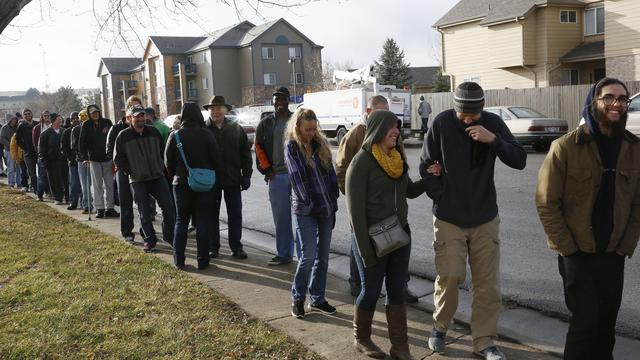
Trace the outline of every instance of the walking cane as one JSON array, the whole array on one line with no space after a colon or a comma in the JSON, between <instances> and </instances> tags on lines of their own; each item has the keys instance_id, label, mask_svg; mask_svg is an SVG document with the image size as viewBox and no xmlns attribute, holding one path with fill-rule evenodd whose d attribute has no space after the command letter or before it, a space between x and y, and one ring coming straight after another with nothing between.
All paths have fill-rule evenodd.
<instances>
[{"instance_id":1,"label":"walking cane","mask_svg":"<svg viewBox=\"0 0 640 360\"><path fill-rule=\"evenodd\" d=\"M89 210L88 213L88 221L91 221L92 205L91 199L90 176L90 164L84 164L82 165L86 165L87 169L86 170L86 186L88 198L87 199L87 205Z\"/></svg>"}]
</instances>

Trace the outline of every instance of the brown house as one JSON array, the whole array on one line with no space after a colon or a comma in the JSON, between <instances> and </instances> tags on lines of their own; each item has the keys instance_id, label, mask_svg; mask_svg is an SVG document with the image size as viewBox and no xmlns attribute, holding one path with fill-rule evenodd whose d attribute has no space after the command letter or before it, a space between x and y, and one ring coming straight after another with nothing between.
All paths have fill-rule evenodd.
<instances>
[{"instance_id":1,"label":"brown house","mask_svg":"<svg viewBox=\"0 0 640 360\"><path fill-rule=\"evenodd\" d=\"M247 21L219 30L207 37L182 37L150 36L141 60L126 74L144 79L142 92L146 104L153 106L161 117L180 112L183 102L190 101L205 105L213 94L225 96L228 102L237 106L252 104L270 104L272 91L281 85L289 87L293 97L315 89L321 82L321 46L314 43L283 18L257 26ZM103 87L103 94L108 89Z\"/></svg>"},{"instance_id":2,"label":"brown house","mask_svg":"<svg viewBox=\"0 0 640 360\"><path fill-rule=\"evenodd\" d=\"M462 0L433 25L441 33L443 68L444 75L449 76L453 87L464 81L476 81L486 88L525 88L585 84L592 83L606 75L618 77L629 81L640 79L640 2L631 0Z\"/></svg>"}]
</instances>

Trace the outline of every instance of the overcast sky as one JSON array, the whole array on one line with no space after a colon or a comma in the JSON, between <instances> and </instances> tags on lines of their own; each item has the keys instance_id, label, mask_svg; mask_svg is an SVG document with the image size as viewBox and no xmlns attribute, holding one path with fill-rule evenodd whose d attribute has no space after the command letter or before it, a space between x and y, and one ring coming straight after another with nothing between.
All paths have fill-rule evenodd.
<instances>
[{"instance_id":1,"label":"overcast sky","mask_svg":"<svg viewBox=\"0 0 640 360\"><path fill-rule=\"evenodd\" d=\"M282 17L316 43L324 46L322 53L323 60L360 67L373 62L380 54L382 45L387 37L393 37L405 52L405 60L413 66L428 66L437 65L437 58L434 54L439 36L431 26L459 0L321 0L292 11L262 7L259 16L247 9L241 9L243 18L239 19L234 9L217 1L198 0L198 11L192 16L202 19L195 22L182 17L173 20L160 11L151 26L137 28L138 35L145 41L149 35L180 36L201 36L207 31L211 32L247 19L256 25ZM97 71L100 57L142 57L142 49L136 41L129 42L133 47L134 55L124 47L104 40L96 40L98 28L92 14L91 1L83 0L33 0L0 36L0 91L15 90L25 90L32 87L45 91L45 65L50 89L54 92L59 86L86 87L98 87ZM96 0L95 3L106 3L107 0Z\"/></svg>"}]
</instances>

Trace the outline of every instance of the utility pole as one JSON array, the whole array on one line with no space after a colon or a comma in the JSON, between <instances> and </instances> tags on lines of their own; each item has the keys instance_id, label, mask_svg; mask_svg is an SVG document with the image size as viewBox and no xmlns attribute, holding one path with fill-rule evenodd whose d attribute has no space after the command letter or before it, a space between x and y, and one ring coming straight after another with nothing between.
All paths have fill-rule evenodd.
<instances>
[{"instance_id":1,"label":"utility pole","mask_svg":"<svg viewBox=\"0 0 640 360\"><path fill-rule=\"evenodd\" d=\"M45 90L48 94L50 91L50 87L46 63L46 52L44 46L40 42L39 45L41 49L43 66L43 69L44 83Z\"/></svg>"}]
</instances>

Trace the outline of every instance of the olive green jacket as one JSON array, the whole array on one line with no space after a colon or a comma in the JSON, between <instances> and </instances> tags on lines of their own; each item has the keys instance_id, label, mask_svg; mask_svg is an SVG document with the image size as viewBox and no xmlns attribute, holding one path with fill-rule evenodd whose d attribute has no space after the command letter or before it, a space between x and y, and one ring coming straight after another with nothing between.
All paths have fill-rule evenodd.
<instances>
[{"instance_id":1,"label":"olive green jacket","mask_svg":"<svg viewBox=\"0 0 640 360\"><path fill-rule=\"evenodd\" d=\"M586 124L554 141L539 171L536 199L538 214L548 238L548 246L565 257L579 250L583 252L592 253L596 252L596 243L591 227L591 218L602 176L602 166L596 141L590 135ZM616 251L630 257L633 253L637 244L640 230L640 139L625 130L616 168L614 225L606 252Z\"/></svg>"}]
</instances>

